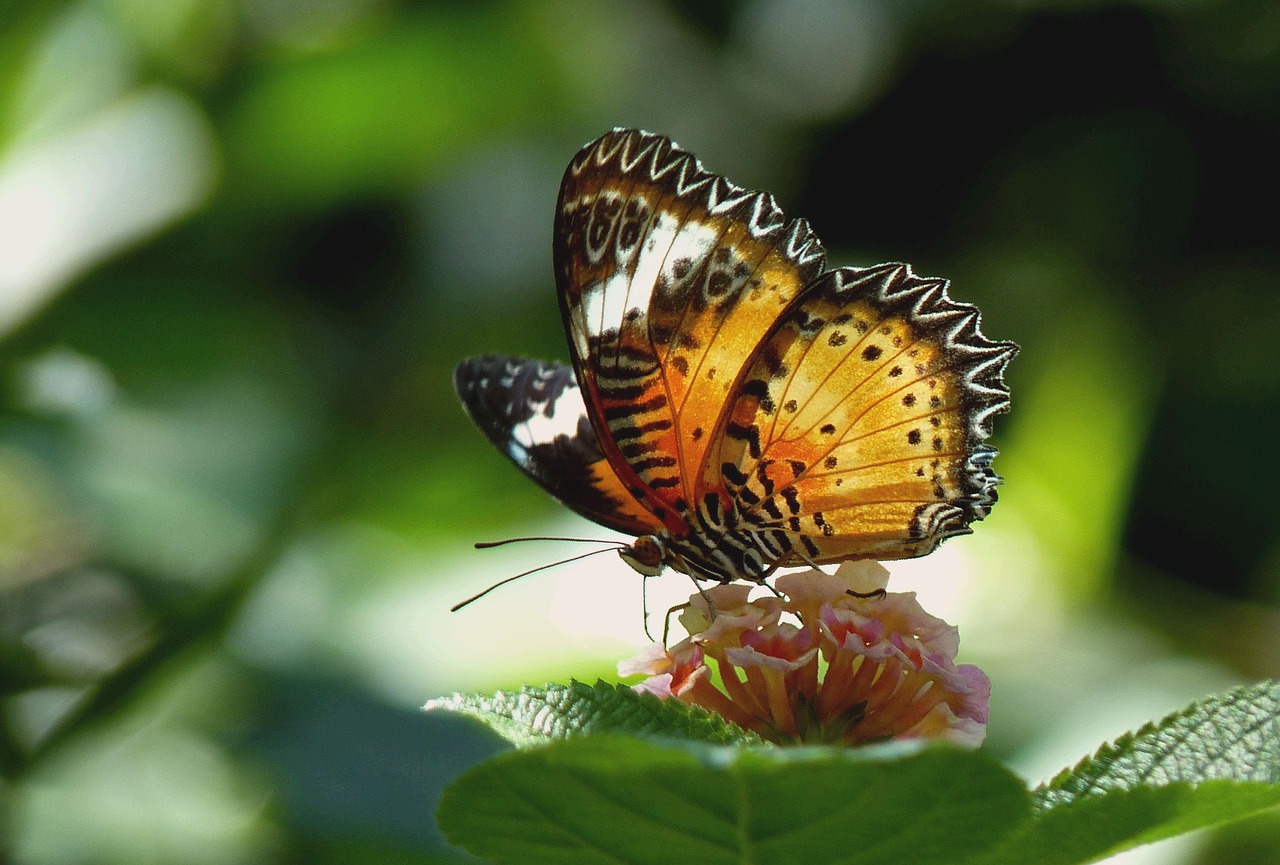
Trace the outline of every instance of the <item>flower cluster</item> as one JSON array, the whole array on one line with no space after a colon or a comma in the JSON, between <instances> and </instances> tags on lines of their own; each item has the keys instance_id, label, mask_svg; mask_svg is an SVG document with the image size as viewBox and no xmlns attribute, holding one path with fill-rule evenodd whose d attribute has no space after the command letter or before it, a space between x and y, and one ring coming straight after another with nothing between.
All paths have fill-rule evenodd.
<instances>
[{"instance_id":1,"label":"flower cluster","mask_svg":"<svg viewBox=\"0 0 1280 865\"><path fill-rule=\"evenodd\" d=\"M754 585L719 585L692 596L679 620L691 636L668 648L658 644L619 665L619 675L648 674L636 689L702 706L774 742L856 743L897 738L936 738L976 747L985 735L990 682L977 666L953 664L959 643L958 630L923 610L913 593L884 593L888 572L876 562L845 562L834 575L815 570L779 576L775 584L780 596L749 597Z\"/></svg>"}]
</instances>

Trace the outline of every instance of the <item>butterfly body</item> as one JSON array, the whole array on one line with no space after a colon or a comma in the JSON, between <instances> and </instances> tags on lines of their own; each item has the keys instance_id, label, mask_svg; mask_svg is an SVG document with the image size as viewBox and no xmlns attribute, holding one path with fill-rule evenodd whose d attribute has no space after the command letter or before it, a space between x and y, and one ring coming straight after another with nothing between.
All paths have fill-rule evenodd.
<instances>
[{"instance_id":1,"label":"butterfly body","mask_svg":"<svg viewBox=\"0 0 1280 865\"><path fill-rule=\"evenodd\" d=\"M553 248L559 296L574 366L499 356L476 357L458 365L454 384L473 419L514 462L565 504L592 520L636 537L622 558L643 574L668 566L699 579L761 581L779 567L863 558L892 559L923 555L986 515L995 500L994 450L984 444L993 416L1009 406L1002 373L1017 347L982 337L977 308L950 300L945 281L917 277L906 264L826 270L825 251L804 220L787 221L768 193L746 191L711 173L667 138L633 130L615 130L580 151L562 182Z\"/></svg>"}]
</instances>

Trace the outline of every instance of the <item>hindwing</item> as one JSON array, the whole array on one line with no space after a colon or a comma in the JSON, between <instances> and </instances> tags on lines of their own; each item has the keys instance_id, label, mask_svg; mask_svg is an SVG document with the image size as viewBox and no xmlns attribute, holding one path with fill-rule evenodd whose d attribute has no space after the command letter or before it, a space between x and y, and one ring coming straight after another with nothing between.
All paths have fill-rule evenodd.
<instances>
[{"instance_id":1,"label":"hindwing","mask_svg":"<svg viewBox=\"0 0 1280 865\"><path fill-rule=\"evenodd\" d=\"M917 278L906 264L892 264L863 269L843 268L823 274L776 323L755 351L717 432L718 453L703 466L702 489L726 495L752 531L769 532L774 543L797 552L788 561L834 562L850 558L894 559L923 555L987 514L1001 479L989 468L996 451L983 444L990 432L992 416L1009 406L1001 375L1017 346L989 341L980 334L978 309L949 299L945 280Z\"/></svg>"},{"instance_id":2,"label":"hindwing","mask_svg":"<svg viewBox=\"0 0 1280 865\"><path fill-rule=\"evenodd\" d=\"M488 355L467 359L455 367L454 386L472 420L504 454L554 497L578 513L602 525L634 536L661 529L661 524L626 491L601 449L571 368L563 364L503 356Z\"/></svg>"}]
</instances>

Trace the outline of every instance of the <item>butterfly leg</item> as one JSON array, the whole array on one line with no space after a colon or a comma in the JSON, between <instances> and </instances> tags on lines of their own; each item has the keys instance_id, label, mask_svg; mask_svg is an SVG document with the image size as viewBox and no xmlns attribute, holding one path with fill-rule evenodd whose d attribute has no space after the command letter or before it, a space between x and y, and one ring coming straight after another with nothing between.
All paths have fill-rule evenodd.
<instances>
[{"instance_id":1,"label":"butterfly leg","mask_svg":"<svg viewBox=\"0 0 1280 865\"><path fill-rule=\"evenodd\" d=\"M696 578L691 577L699 594L706 603L708 608L708 614L709 620L713 621L717 615L713 599L709 595L702 586L700 581Z\"/></svg>"},{"instance_id":2,"label":"butterfly leg","mask_svg":"<svg viewBox=\"0 0 1280 865\"><path fill-rule=\"evenodd\" d=\"M687 609L691 605L687 602L671 607L667 612L664 618L664 623L662 644L665 649L668 645L670 626L670 620L673 613Z\"/></svg>"},{"instance_id":3,"label":"butterfly leg","mask_svg":"<svg viewBox=\"0 0 1280 865\"><path fill-rule=\"evenodd\" d=\"M701 585L700 577L689 575L699 594L707 605L708 615L708 620L713 621L717 615L714 601ZM681 606L687 607L687 604ZM672 609L678 609L678 607ZM668 614L669 617L671 611Z\"/></svg>"},{"instance_id":4,"label":"butterfly leg","mask_svg":"<svg viewBox=\"0 0 1280 865\"><path fill-rule=\"evenodd\" d=\"M753 579L759 584L763 586L773 593L779 599L786 600L786 596L766 580L772 577L782 564L781 559L774 562L763 572Z\"/></svg>"},{"instance_id":5,"label":"butterfly leg","mask_svg":"<svg viewBox=\"0 0 1280 865\"><path fill-rule=\"evenodd\" d=\"M646 638L652 642L654 642L649 626L649 614L647 602L647 586L649 575L642 575L642 606L643 628ZM668 611L666 623L664 625L664 632L663 645L666 646L666 635L669 624L670 611Z\"/></svg>"}]
</instances>

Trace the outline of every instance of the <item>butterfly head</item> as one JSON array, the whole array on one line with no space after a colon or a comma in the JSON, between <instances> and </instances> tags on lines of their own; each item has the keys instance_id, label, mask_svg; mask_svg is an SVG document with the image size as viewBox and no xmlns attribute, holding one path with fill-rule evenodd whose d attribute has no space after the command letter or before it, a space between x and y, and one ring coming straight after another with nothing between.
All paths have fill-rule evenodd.
<instances>
[{"instance_id":1,"label":"butterfly head","mask_svg":"<svg viewBox=\"0 0 1280 865\"><path fill-rule=\"evenodd\" d=\"M624 561L641 575L648 576L656 576L660 574L668 558L668 546L664 538L656 533L639 536L632 545L619 549L619 555Z\"/></svg>"}]
</instances>

